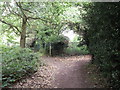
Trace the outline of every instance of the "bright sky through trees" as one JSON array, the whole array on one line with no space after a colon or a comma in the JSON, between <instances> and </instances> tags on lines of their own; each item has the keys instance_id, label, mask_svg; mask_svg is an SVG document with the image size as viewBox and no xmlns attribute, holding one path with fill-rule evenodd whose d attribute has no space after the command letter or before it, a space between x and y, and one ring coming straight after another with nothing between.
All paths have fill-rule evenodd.
<instances>
[{"instance_id":1,"label":"bright sky through trees","mask_svg":"<svg viewBox=\"0 0 120 90\"><path fill-rule=\"evenodd\" d=\"M63 31L62 35L63 33L63 35L68 37L70 40L70 41L75 42L73 41L75 37L76 36L77 36L79 35L73 32L75 31L71 30L66 30L64 31Z\"/></svg>"}]
</instances>

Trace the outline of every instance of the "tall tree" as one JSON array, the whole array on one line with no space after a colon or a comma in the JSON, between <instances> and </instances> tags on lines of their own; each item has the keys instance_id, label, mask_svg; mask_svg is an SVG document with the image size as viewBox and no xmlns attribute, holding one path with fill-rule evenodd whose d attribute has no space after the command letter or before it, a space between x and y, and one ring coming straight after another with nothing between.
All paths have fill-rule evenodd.
<instances>
[{"instance_id":1,"label":"tall tree","mask_svg":"<svg viewBox=\"0 0 120 90\"><path fill-rule=\"evenodd\" d=\"M64 25L60 20L60 15L64 10L64 8L68 5L63 3L57 2L47 2L43 3L29 2L17 2L15 1L11 3L5 2L2 6L1 11L3 11L2 16L2 18L0 18L0 21L5 24L9 26L8 30L9 29L12 29L16 34L20 35L20 47L24 48L25 46L26 40L26 36L27 32L26 34L27 29L35 19L36 20L38 21L35 21L35 23L39 22L39 20L41 20L43 24L47 27L49 27L49 29L51 29L53 34L59 34L60 32L61 27ZM13 20L10 18L14 18Z\"/></svg>"},{"instance_id":2,"label":"tall tree","mask_svg":"<svg viewBox=\"0 0 120 90\"><path fill-rule=\"evenodd\" d=\"M26 33L27 25L29 25L29 20L33 19L35 20L39 19L45 21L45 20L39 17L35 17L38 16L33 14L36 14L36 10L35 10L31 8L36 7L36 3L29 3L17 2L16 1L12 2L13 4L6 2L2 5L4 7L0 10L3 11L4 9L4 12L2 14L2 20L0 17L0 21L5 24L9 26L8 30L9 29L13 28L12 29L16 34L20 35L20 47L25 48L26 38ZM12 18L15 17L17 18L14 20L9 19L10 16ZM15 24L19 22L20 25L16 24L18 25Z\"/></svg>"}]
</instances>

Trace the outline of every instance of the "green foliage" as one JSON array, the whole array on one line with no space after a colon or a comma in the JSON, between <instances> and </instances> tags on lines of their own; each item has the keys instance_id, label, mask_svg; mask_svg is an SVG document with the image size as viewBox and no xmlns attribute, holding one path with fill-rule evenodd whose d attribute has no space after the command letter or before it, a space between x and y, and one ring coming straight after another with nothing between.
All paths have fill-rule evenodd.
<instances>
[{"instance_id":1,"label":"green foliage","mask_svg":"<svg viewBox=\"0 0 120 90\"><path fill-rule=\"evenodd\" d=\"M86 36L85 36L88 47L89 50L92 55L93 53L93 63L95 63L99 66L100 66L102 72L107 79L109 84L110 84L110 87L119 88L120 88L120 3L90 3L85 5L84 8L87 12L84 16L83 14L83 18L85 21L87 26L86 27Z\"/></svg>"},{"instance_id":2,"label":"green foliage","mask_svg":"<svg viewBox=\"0 0 120 90\"><path fill-rule=\"evenodd\" d=\"M53 35L49 37L46 41L47 42L54 42L52 43L57 42L64 42L66 39L67 41L70 40L66 37L62 35Z\"/></svg>"},{"instance_id":3,"label":"green foliage","mask_svg":"<svg viewBox=\"0 0 120 90\"><path fill-rule=\"evenodd\" d=\"M35 35L37 34L32 32L36 31L38 33L42 31L43 32L43 35L39 34L42 36L46 36L48 35L44 35L44 30L45 30L45 34L47 33L52 34L59 34L62 27L64 25L62 21L61 23L61 18L60 16L63 12L69 5L69 3L55 2L28 2L19 2L11 1L13 2L12 4L9 2L5 3L7 2L1 4L1 8L0 10L2 17L0 18L0 22L2 22L3 23L2 28L2 33L8 33L7 37L8 36L10 33L14 33L19 36L16 37L20 37L23 36L21 32L23 31L22 25L22 24L26 26L25 30L23 30L27 32L23 33L27 35L24 36L29 36L31 33ZM26 24L28 25L23 24L22 19L26 18L28 23ZM10 36L7 38L10 38L8 41L9 42L14 44L13 39L12 41ZM47 27L47 29L46 31L45 28ZM50 33L49 32L50 30Z\"/></svg>"},{"instance_id":4,"label":"green foliage","mask_svg":"<svg viewBox=\"0 0 120 90\"><path fill-rule=\"evenodd\" d=\"M71 45L68 45L70 46L65 49L65 53L69 55L78 55L89 54L89 52L86 45L84 45L79 47L74 43L76 42L72 43Z\"/></svg>"},{"instance_id":5,"label":"green foliage","mask_svg":"<svg viewBox=\"0 0 120 90\"><path fill-rule=\"evenodd\" d=\"M67 37L60 35L59 36L55 35L56 36L51 36L46 44L47 44L46 49L46 53L50 54L50 45L51 47L51 54L54 55L58 55L62 53L63 53L63 51L68 45L68 41L69 39Z\"/></svg>"},{"instance_id":6,"label":"green foliage","mask_svg":"<svg viewBox=\"0 0 120 90\"><path fill-rule=\"evenodd\" d=\"M28 20L27 21L27 27L26 29L27 31L25 36L30 38L34 37L38 39L35 43L40 45L36 45L36 49L43 47L48 54L51 50L51 54L59 54L64 51L64 48L66 53L71 54L88 54L87 46L89 50L92 55L94 56L92 61L102 68L101 69L101 70L103 74L108 80L110 86L120 88L120 70L119 72L120 66L120 21L120 3L89 3L91 2L86 3L86 2L82 3L76 2L78 3L58 2L42 2L38 3L34 2L19 2L21 9L15 4L16 5L12 5L9 3L3 3L0 7L1 7L0 12L2 16L0 20L3 23L1 33L2 31L2 35L0 37L0 44L11 44L15 45L19 44L16 40L19 36L23 36L21 35L22 27L21 29L22 24L22 20L24 15L25 14ZM26 48L24 49L19 48L15 47L9 48L4 46L0 52L2 54L3 62L3 68L2 66L3 72L3 86L8 86L10 82L14 82L27 74L35 71L36 69L37 58L35 54L30 50ZM77 45L73 45L69 47L66 49L65 48L68 44L68 40L67 38L60 35L64 28L66 28L66 26L72 29L80 35L82 36L81 39L82 42L80 42L79 47ZM7 40L2 40L3 38ZM88 46L83 45L85 44ZM86 43L84 41L85 39ZM51 45L51 49L50 48Z\"/></svg>"},{"instance_id":7,"label":"green foliage","mask_svg":"<svg viewBox=\"0 0 120 90\"><path fill-rule=\"evenodd\" d=\"M25 76L36 71L38 66L37 61L38 63L38 58L37 54L32 52L30 49L26 48L25 49L17 47L2 47L2 51L0 52L2 55L2 87L5 87L18 80L19 80Z\"/></svg>"}]
</instances>

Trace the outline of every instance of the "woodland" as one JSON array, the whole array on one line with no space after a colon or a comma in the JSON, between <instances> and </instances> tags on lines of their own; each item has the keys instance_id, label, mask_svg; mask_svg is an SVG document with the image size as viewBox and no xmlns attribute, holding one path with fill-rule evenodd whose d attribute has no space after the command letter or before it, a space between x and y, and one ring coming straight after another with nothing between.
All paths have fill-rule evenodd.
<instances>
[{"instance_id":1,"label":"woodland","mask_svg":"<svg viewBox=\"0 0 120 90\"><path fill-rule=\"evenodd\" d=\"M89 64L92 64L99 68L99 72L101 73L103 78L105 78L109 88L120 88L120 31L120 3L110 2L56 2L17 2L14 0L11 2L0 2L0 16L1 14L0 21L0 53L1 61L0 65L1 71L1 81L2 87L8 87L22 79L22 78L33 74L38 71L38 68L41 68L45 64L41 58L44 56L55 57L57 56L64 57L67 55L69 57L77 55L77 56L84 55L91 55L92 58ZM63 32L69 32L71 29L75 34L73 40L63 34ZM70 37L74 36L71 33Z\"/></svg>"}]
</instances>

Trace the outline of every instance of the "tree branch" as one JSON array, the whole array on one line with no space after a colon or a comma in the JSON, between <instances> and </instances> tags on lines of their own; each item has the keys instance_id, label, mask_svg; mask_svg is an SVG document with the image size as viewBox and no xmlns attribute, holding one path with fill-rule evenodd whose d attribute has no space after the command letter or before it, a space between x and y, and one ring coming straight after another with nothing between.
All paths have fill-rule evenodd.
<instances>
[{"instance_id":1,"label":"tree branch","mask_svg":"<svg viewBox=\"0 0 120 90\"><path fill-rule=\"evenodd\" d=\"M38 19L43 21L48 22L47 20L37 17L27 17L27 19L32 19L37 20Z\"/></svg>"},{"instance_id":2,"label":"tree branch","mask_svg":"<svg viewBox=\"0 0 120 90\"><path fill-rule=\"evenodd\" d=\"M7 6L9 11L15 15L16 15L22 18L22 16L9 8L13 8L7 3L6 4Z\"/></svg>"},{"instance_id":3,"label":"tree branch","mask_svg":"<svg viewBox=\"0 0 120 90\"><path fill-rule=\"evenodd\" d=\"M1 22L10 26L10 28L13 28L14 30L16 29L19 33L21 33L17 26L15 26L9 23L6 22L1 19L0 20ZM14 28L15 28L15 29Z\"/></svg>"},{"instance_id":4,"label":"tree branch","mask_svg":"<svg viewBox=\"0 0 120 90\"><path fill-rule=\"evenodd\" d=\"M16 4L20 9L24 17L26 17L26 16L20 3L19 1L19 5L17 1Z\"/></svg>"},{"instance_id":5,"label":"tree branch","mask_svg":"<svg viewBox=\"0 0 120 90\"><path fill-rule=\"evenodd\" d=\"M33 12L27 9L22 8L23 10L29 12L29 13L33 13Z\"/></svg>"}]
</instances>

